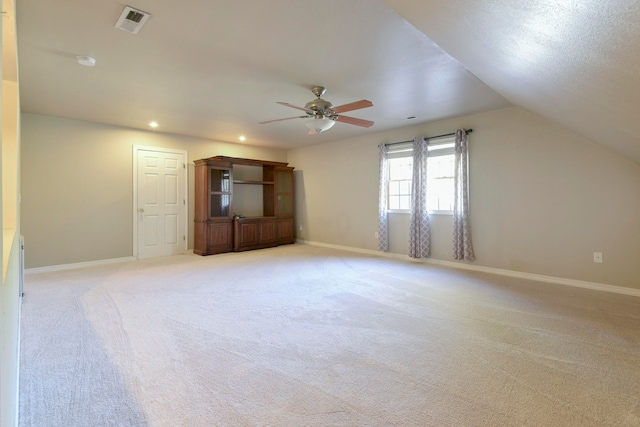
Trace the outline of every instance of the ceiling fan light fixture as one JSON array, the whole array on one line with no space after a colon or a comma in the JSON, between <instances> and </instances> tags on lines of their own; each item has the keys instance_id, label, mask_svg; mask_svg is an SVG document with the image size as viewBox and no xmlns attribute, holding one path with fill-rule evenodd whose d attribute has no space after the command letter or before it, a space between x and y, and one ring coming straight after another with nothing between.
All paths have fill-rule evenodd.
<instances>
[{"instance_id":1,"label":"ceiling fan light fixture","mask_svg":"<svg viewBox=\"0 0 640 427\"><path fill-rule=\"evenodd\" d=\"M91 67L95 66L96 64L96 59L90 56L76 56L76 59L79 64L84 66Z\"/></svg>"},{"instance_id":2,"label":"ceiling fan light fixture","mask_svg":"<svg viewBox=\"0 0 640 427\"><path fill-rule=\"evenodd\" d=\"M314 117L307 119L305 122L306 127L313 131L318 132L316 133L321 133L331 128L335 123L335 121L325 116L314 116Z\"/></svg>"}]
</instances>

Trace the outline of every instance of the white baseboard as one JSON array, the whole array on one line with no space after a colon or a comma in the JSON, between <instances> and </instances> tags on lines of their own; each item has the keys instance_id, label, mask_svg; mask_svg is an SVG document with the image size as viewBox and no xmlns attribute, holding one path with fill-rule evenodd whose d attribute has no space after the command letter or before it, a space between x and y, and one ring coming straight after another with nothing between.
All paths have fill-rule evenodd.
<instances>
[{"instance_id":1,"label":"white baseboard","mask_svg":"<svg viewBox=\"0 0 640 427\"><path fill-rule=\"evenodd\" d=\"M50 272L83 268L88 267L121 263L138 260L136 257L131 256L129 257L125 257L84 262L51 266L25 269L25 274L32 274L46 272ZM189 249L183 254L188 255L194 255L193 249Z\"/></svg>"},{"instance_id":2,"label":"white baseboard","mask_svg":"<svg viewBox=\"0 0 640 427\"><path fill-rule=\"evenodd\" d=\"M536 281L563 285L632 296L640 297L640 289L611 285L543 275L515 271L456 262L432 259L415 259L405 255L391 253L323 243L297 239L297 243L330 248L360 253L377 256L396 258L414 262L418 262L454 268L493 274Z\"/></svg>"},{"instance_id":3,"label":"white baseboard","mask_svg":"<svg viewBox=\"0 0 640 427\"><path fill-rule=\"evenodd\" d=\"M75 269L88 267L97 266L120 263L132 261L136 260L136 258L132 256L126 257L100 260L68 264L50 266L34 268L25 269L25 274L31 274Z\"/></svg>"}]
</instances>

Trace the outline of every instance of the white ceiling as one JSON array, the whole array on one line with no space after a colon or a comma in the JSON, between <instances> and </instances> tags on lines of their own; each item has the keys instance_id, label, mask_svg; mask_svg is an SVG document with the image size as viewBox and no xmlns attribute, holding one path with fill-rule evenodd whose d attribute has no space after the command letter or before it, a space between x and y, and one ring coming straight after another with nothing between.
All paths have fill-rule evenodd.
<instances>
[{"instance_id":1,"label":"white ceiling","mask_svg":"<svg viewBox=\"0 0 640 427\"><path fill-rule=\"evenodd\" d=\"M160 123L159 131L233 142L244 133L248 144L289 148L342 139L467 114L518 105L556 121L640 163L640 24L640 2L625 0L543 0L527 2L516 0L327 0L320 2L293 0L130 0L125 3L113 0L20 0L17 4L20 85L22 112L71 118L144 129L152 119ZM367 98L375 106L345 114L376 122L368 129L341 123L321 135L308 135L302 119L259 125L260 121L296 116L302 112L274 103L282 101L301 106L315 97L309 90L314 84L328 87L324 99L339 105ZM114 28L125 4L152 14L137 36ZM92 55L97 61L95 68L77 65L76 55Z\"/></svg>"},{"instance_id":2,"label":"white ceiling","mask_svg":"<svg viewBox=\"0 0 640 427\"><path fill-rule=\"evenodd\" d=\"M285 147L295 147L381 131L410 124L509 106L507 102L379 0L330 0L319 2L292 0L178 0L129 0L126 4L152 14L137 36L114 27L126 3L110 0L19 0L17 9L22 111L148 129L147 123L152 119L160 123L159 131L190 135L216 140L238 142L238 135L245 133L249 144ZM337 106L363 99L371 100L375 106L345 114L376 122L370 129L339 123L322 135L308 135L303 119L261 125L257 122L300 115L304 112L274 103L279 100L301 106L315 98L309 87L322 84L328 89L323 98ZM78 65L75 55L92 55L98 62L92 69Z\"/></svg>"}]
</instances>

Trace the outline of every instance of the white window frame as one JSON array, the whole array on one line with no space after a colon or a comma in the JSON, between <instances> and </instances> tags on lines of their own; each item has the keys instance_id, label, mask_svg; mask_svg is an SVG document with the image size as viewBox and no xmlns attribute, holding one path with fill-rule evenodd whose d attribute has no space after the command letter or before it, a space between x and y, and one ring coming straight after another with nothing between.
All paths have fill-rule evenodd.
<instances>
[{"instance_id":1,"label":"white window frame","mask_svg":"<svg viewBox=\"0 0 640 427\"><path fill-rule=\"evenodd\" d=\"M428 158L434 159L441 156L454 156L454 151L455 137L439 138L437 142L431 142L429 145L429 154ZM388 157L390 159L412 157L413 150L411 142L394 145L394 146L389 148ZM389 197L392 196L390 188L388 187L387 213L391 213L410 214L410 209L389 209ZM453 209L449 210L429 210L429 214L438 215L453 215ZM428 168L428 172L434 168ZM452 188L452 198L454 189ZM389 174L391 177L391 170ZM386 184L389 186L389 182Z\"/></svg>"},{"instance_id":2,"label":"white window frame","mask_svg":"<svg viewBox=\"0 0 640 427\"><path fill-rule=\"evenodd\" d=\"M450 191L451 205L451 209L430 209L428 213L438 215L453 215L453 200L455 188L453 184L454 176L454 159L453 157L455 153L455 138L450 141L440 141L436 144L429 145L429 149L428 160L436 160L440 157L446 156L451 158L451 176L446 178L451 180ZM444 177L442 176L433 177L434 165L430 165L427 169L427 173L431 182L428 186L428 193L427 197L429 200L429 194L433 194L433 185L432 181L435 179L440 179Z\"/></svg>"},{"instance_id":3,"label":"white window frame","mask_svg":"<svg viewBox=\"0 0 640 427\"><path fill-rule=\"evenodd\" d=\"M392 179L391 160L400 159L412 159L412 148L410 144L408 147L396 147L388 153L389 171L389 179L387 183L387 211L393 213L409 213L411 209L388 209L391 204L391 197L395 196L395 194L392 195L391 186ZM409 177L409 202L410 204L411 186L411 177Z\"/></svg>"}]
</instances>

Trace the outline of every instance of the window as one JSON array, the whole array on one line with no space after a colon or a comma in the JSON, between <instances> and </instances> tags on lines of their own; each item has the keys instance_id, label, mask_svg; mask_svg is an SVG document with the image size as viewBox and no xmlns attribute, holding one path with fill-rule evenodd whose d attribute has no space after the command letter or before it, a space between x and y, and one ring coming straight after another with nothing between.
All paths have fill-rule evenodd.
<instances>
[{"instance_id":1,"label":"window","mask_svg":"<svg viewBox=\"0 0 640 427\"><path fill-rule=\"evenodd\" d=\"M427 170L428 176L427 206L431 213L452 214L454 197L454 142L450 137L445 140L441 140L436 144L430 144ZM413 162L411 143L394 146L389 152L388 166L389 170L388 195L388 211L409 211L411 203L411 186Z\"/></svg>"},{"instance_id":2,"label":"window","mask_svg":"<svg viewBox=\"0 0 640 427\"><path fill-rule=\"evenodd\" d=\"M427 206L429 211L433 213L445 213L452 214L454 199L454 143L448 144L439 144L429 148L428 164L427 169Z\"/></svg>"},{"instance_id":3,"label":"window","mask_svg":"<svg viewBox=\"0 0 640 427\"><path fill-rule=\"evenodd\" d=\"M391 158L388 160L389 164L389 174L388 209L393 210L406 210L410 209L411 195L412 171L413 162L411 157L401 157L399 158Z\"/></svg>"}]
</instances>

